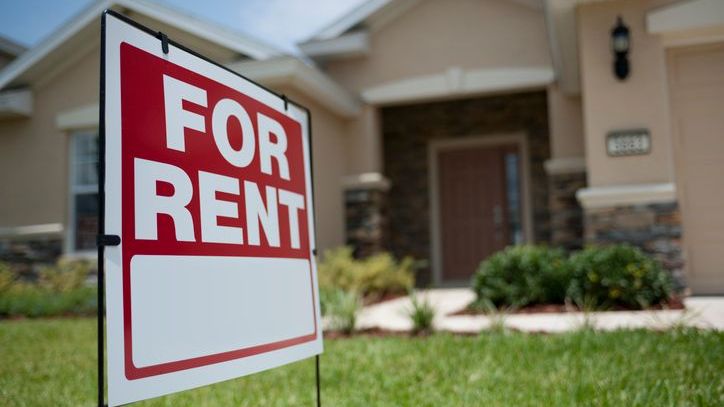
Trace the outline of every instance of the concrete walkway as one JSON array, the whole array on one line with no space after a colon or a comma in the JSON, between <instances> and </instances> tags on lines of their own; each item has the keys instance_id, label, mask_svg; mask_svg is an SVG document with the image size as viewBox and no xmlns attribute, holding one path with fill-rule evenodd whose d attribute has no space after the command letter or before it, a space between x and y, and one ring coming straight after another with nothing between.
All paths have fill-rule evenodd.
<instances>
[{"instance_id":1,"label":"concrete walkway","mask_svg":"<svg viewBox=\"0 0 724 407\"><path fill-rule=\"evenodd\" d=\"M436 310L434 325L436 330L464 333L476 333L489 328L493 324L498 325L503 324L509 328L521 331L554 333L578 329L585 324L601 330L612 330L626 328L666 329L675 327L688 326L710 329L724 330L724 297L692 297L685 299L686 310L595 312L586 314L577 312L565 313L513 314L495 316L477 315L449 315L461 310L475 299L475 295L470 289L433 289L418 292L418 298L427 300ZM377 328L394 331L408 331L413 327L406 313L412 307L409 298L405 297L365 307L359 315L357 329Z\"/></svg>"}]
</instances>

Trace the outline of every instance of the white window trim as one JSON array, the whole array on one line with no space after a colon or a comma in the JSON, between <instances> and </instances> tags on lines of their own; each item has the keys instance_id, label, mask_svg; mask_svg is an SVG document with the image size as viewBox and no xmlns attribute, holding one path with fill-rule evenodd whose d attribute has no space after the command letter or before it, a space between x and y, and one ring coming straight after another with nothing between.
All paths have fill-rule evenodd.
<instances>
[{"instance_id":1,"label":"white window trim","mask_svg":"<svg viewBox=\"0 0 724 407\"><path fill-rule=\"evenodd\" d=\"M429 219L430 225L431 257L431 264L433 284L437 286L444 284L455 284L461 282L449 281L442 282L442 256L441 223L439 212L440 207L439 198L437 154L442 151L474 146L493 146L507 144L517 144L521 161L521 188L522 222L524 243L532 243L534 239L534 229L532 209L529 150L527 136L524 132L510 134L488 135L451 139L433 140L428 143L428 167L429 171L428 184L430 207Z\"/></svg>"},{"instance_id":2,"label":"white window trim","mask_svg":"<svg viewBox=\"0 0 724 407\"><path fill-rule=\"evenodd\" d=\"M60 113L56 116L56 125L60 130L69 131L83 130L84 129L90 130L97 127L99 123L99 107L97 103L84 106L64 111Z\"/></svg>"},{"instance_id":3,"label":"white window trim","mask_svg":"<svg viewBox=\"0 0 724 407\"><path fill-rule=\"evenodd\" d=\"M97 129L88 129L86 130L80 130L69 133L70 139L68 153L68 161L69 165L68 178L69 191L68 196L68 224L64 247L64 256L68 258L90 258L95 256L95 252L91 250L76 250L75 245L76 222L75 199L76 195L80 194L99 193L98 185L92 186L88 185L78 186L75 185L76 167L74 159L75 144L77 143L77 136L95 132L96 137L99 137Z\"/></svg>"}]
</instances>

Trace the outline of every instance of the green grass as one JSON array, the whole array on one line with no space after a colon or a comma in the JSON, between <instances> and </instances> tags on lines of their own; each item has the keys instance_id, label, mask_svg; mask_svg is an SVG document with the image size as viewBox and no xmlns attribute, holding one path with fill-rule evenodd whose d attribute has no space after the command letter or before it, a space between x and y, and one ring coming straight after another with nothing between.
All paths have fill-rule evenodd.
<instances>
[{"instance_id":1,"label":"green grass","mask_svg":"<svg viewBox=\"0 0 724 407\"><path fill-rule=\"evenodd\" d=\"M323 404L329 406L575 406L583 405L622 406L646 406L724 405L724 333L688 330L664 332L628 331L600 333L588 331L559 335L543 335L492 333L470 338L441 334L418 338L396 337L381 338L363 337L325 341L326 350L321 359ZM91 319L0 321L0 406L93 406L95 392L95 320ZM141 403L146 406L314 406L314 362L310 359L270 371Z\"/></svg>"}]
</instances>

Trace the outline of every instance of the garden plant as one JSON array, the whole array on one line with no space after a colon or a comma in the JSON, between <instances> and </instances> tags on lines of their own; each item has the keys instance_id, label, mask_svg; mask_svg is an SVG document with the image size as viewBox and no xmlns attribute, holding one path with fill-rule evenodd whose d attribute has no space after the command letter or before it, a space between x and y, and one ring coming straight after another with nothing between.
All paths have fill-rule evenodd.
<instances>
[{"instance_id":1,"label":"garden plant","mask_svg":"<svg viewBox=\"0 0 724 407\"><path fill-rule=\"evenodd\" d=\"M591 246L569 256L559 249L533 245L513 246L494 254L482 262L473 278L472 285L477 297L476 306L483 309L488 302L500 307L517 308L540 304L574 304L580 309L642 309L661 304L670 299L674 293L674 286L671 274L662 269L659 263L638 249L628 244L604 246Z\"/></svg>"}]
</instances>

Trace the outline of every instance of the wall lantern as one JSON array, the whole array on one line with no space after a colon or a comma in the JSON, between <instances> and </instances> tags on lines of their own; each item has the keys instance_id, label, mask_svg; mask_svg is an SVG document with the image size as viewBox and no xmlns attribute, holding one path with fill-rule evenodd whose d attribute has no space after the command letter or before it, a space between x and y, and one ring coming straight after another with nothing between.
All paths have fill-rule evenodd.
<instances>
[{"instance_id":1,"label":"wall lantern","mask_svg":"<svg viewBox=\"0 0 724 407\"><path fill-rule=\"evenodd\" d=\"M630 48L630 30L624 23L621 16L618 16L616 24L611 31L611 48L615 58L613 66L615 76L620 80L624 80L628 77L630 70L628 55Z\"/></svg>"}]
</instances>

